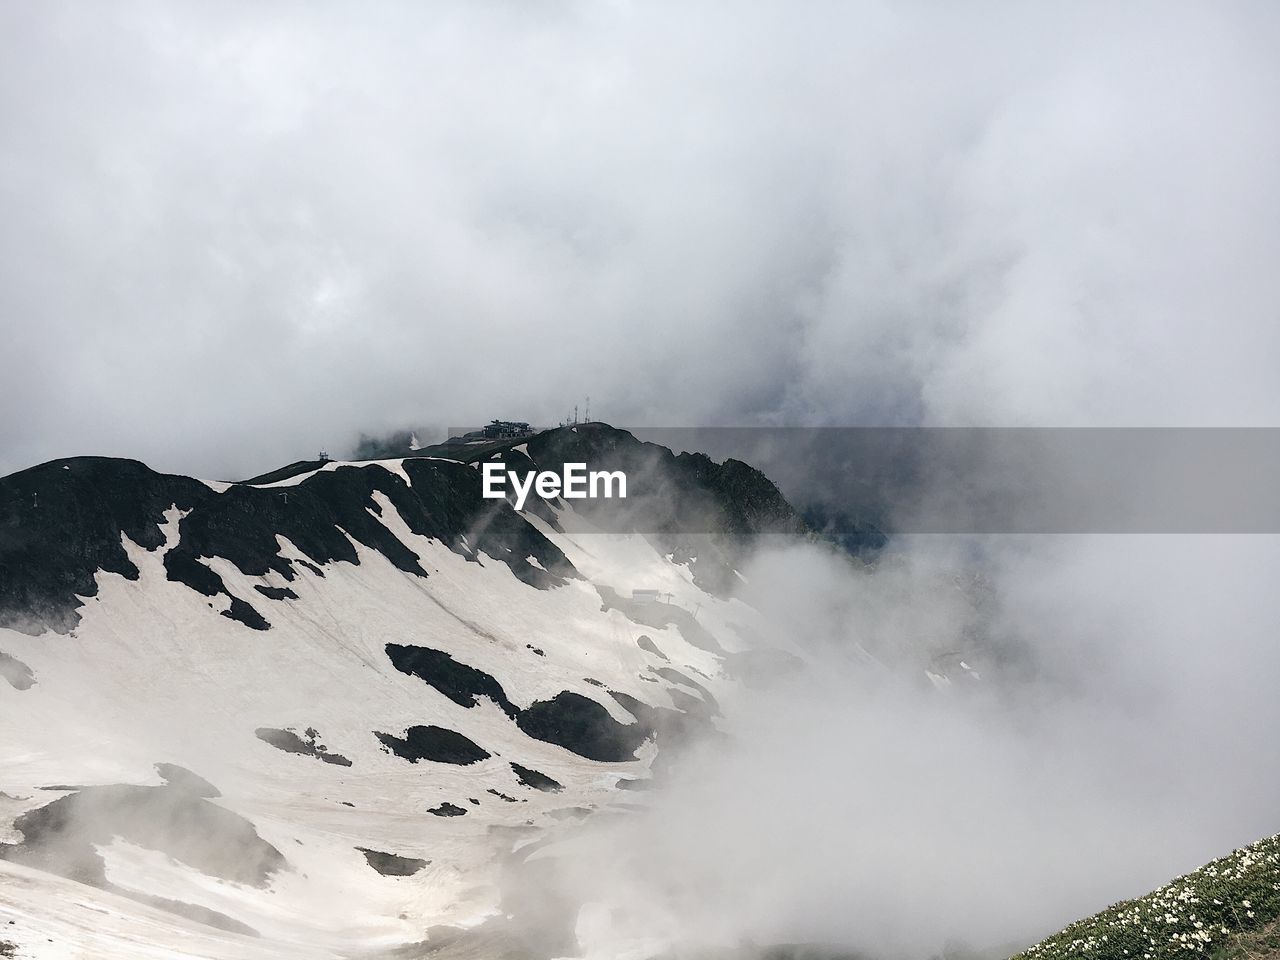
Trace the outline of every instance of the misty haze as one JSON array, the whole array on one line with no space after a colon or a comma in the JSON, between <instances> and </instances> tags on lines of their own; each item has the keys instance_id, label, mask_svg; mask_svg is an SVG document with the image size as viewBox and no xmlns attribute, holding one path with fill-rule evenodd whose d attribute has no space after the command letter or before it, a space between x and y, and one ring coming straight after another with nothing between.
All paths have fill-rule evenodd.
<instances>
[{"instance_id":1,"label":"misty haze","mask_svg":"<svg viewBox=\"0 0 1280 960\"><path fill-rule=\"evenodd\" d=\"M1280 7L1270 3L633 2L7 2L0 9L0 957L46 960L1247 960L1280 956L1280 135Z\"/></svg>"}]
</instances>

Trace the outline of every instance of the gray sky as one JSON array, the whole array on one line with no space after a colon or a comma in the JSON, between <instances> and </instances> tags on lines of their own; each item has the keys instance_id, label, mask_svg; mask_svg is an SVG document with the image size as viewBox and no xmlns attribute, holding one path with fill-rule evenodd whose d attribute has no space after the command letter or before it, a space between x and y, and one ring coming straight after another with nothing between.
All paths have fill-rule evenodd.
<instances>
[{"instance_id":1,"label":"gray sky","mask_svg":"<svg viewBox=\"0 0 1280 960\"><path fill-rule=\"evenodd\" d=\"M513 417L551 423L589 393L594 414L619 424L1280 424L1280 109L1280 8L1270 2L1041 4L544 2L530 3L5 3L0 17L0 473L60 455L99 453L140 457L163 469L232 477L351 443L357 431Z\"/></svg>"},{"instance_id":2,"label":"gray sky","mask_svg":"<svg viewBox=\"0 0 1280 960\"><path fill-rule=\"evenodd\" d=\"M141 457L161 469L237 478L353 441L358 432L509 417L552 423L589 393L594 414L622 425L1280 425L1280 4L1258 3L841 3L488 0L367 3L0 2L0 474L57 456L91 453ZM906 777L899 757L937 757L943 783L971 784L960 760L1009 790L1009 805L959 804L958 810L1063 812L1068 826L1023 873L1004 873L1001 857L1041 837L1043 824L989 819L945 832L950 891L923 932L994 939L1008 918L1049 928L1273 830L1277 773L1256 762L1275 723L1275 542L1082 541L1045 560L1015 556L1005 581L1016 626L1045 626L1038 648L1096 668L1080 700L1051 701L1042 726L1069 749L1044 798L1020 778L1027 757L1055 756L1017 723L941 756L926 723L873 773ZM865 900L910 933L920 921L872 869L812 896L814 908ZM774 758L810 757L784 739L688 788L703 799ZM773 870L802 894L833 873L823 841ZM689 802L685 835L735 841L740 821ZM1025 901L987 906L964 869L1021 882ZM929 804L894 809L886 792L847 837L861 844L880 816L929 819ZM932 848L873 848L866 865L929 868ZM818 811L844 802L842 774L809 763ZM1083 837L1104 851L1064 880L1054 859ZM864 706L815 700L847 712L788 721L836 735ZM1133 709L1104 736L1076 721L1107 702ZM1120 791L1059 795L1059 777L1106 783L1114 760ZM737 893L736 877L715 856L703 861L711 887ZM1246 799L1224 813L1221 783ZM1050 887L1064 898L1030 902Z\"/></svg>"}]
</instances>

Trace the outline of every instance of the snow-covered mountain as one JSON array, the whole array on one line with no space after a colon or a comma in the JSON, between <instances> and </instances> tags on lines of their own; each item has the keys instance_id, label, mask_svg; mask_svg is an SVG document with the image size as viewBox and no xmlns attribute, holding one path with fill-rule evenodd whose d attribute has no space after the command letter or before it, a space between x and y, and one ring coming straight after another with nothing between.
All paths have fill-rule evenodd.
<instances>
[{"instance_id":1,"label":"snow-covered mountain","mask_svg":"<svg viewBox=\"0 0 1280 960\"><path fill-rule=\"evenodd\" d=\"M574 955L573 915L523 903L512 876L537 877L538 853L586 819L635 806L686 736L713 729L747 676L788 656L784 641L763 641L756 612L729 595L740 557L759 532L803 533L803 524L768 479L744 464L670 452L595 424L556 430L457 459L423 456L372 462L298 464L247 483L220 483L160 474L135 461L83 458L47 463L0 480L0 939L19 957L244 958ZM524 512L482 496L478 459L498 455L513 469L552 469L577 460L631 471L634 492L625 503L540 501Z\"/></svg>"}]
</instances>

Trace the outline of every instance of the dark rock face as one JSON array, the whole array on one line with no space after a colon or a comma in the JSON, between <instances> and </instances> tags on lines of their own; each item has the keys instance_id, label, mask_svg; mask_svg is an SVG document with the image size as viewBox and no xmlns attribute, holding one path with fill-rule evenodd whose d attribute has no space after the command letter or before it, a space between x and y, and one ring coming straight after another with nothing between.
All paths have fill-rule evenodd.
<instances>
[{"instance_id":1,"label":"dark rock face","mask_svg":"<svg viewBox=\"0 0 1280 960\"><path fill-rule=\"evenodd\" d=\"M649 636L643 635L637 639L637 644L639 648L660 658L665 661L669 661L669 659Z\"/></svg>"},{"instance_id":2,"label":"dark rock face","mask_svg":"<svg viewBox=\"0 0 1280 960\"><path fill-rule=\"evenodd\" d=\"M185 787L168 784L156 787L124 785L87 787L19 816L13 826L23 837L22 843L0 847L0 857L94 885L107 887L103 861L94 846L109 844L115 836L144 848L159 851L201 872L232 882L264 888L273 874L286 866L283 855L260 837L250 822Z\"/></svg>"},{"instance_id":3,"label":"dark rock face","mask_svg":"<svg viewBox=\"0 0 1280 960\"><path fill-rule=\"evenodd\" d=\"M454 702L466 707L474 706L479 696L489 697L511 717L525 734L535 739L558 745L588 759L616 762L635 759L634 750L653 732L643 727L620 724L596 701L564 690L550 701L540 701L523 710L511 703L498 681L488 674L455 660L448 654L427 648L387 644L386 652L398 670L422 679ZM401 740L379 732L378 737L399 756L409 749ZM544 776L520 767L534 778Z\"/></svg>"},{"instance_id":4,"label":"dark rock face","mask_svg":"<svg viewBox=\"0 0 1280 960\"><path fill-rule=\"evenodd\" d=\"M399 570L425 577L416 556L367 510L373 493L405 488L403 480L380 469L351 467L317 473L295 486L265 489L249 486L234 486L182 520L179 544L166 555L166 567L170 576L207 595L226 592L219 577L210 570L207 575L196 570L200 557L223 557L249 576L262 576L273 571L290 581L297 575L291 563L278 555L277 535L284 536L314 562L322 564L338 561L359 563L357 552L343 530L358 542L385 555Z\"/></svg>"},{"instance_id":5,"label":"dark rock face","mask_svg":"<svg viewBox=\"0 0 1280 960\"><path fill-rule=\"evenodd\" d=\"M318 460L296 461L287 465L242 481L243 483L259 485L279 482L321 468L328 461Z\"/></svg>"},{"instance_id":6,"label":"dark rock face","mask_svg":"<svg viewBox=\"0 0 1280 960\"><path fill-rule=\"evenodd\" d=\"M623 470L629 479L627 500L575 501L575 507L607 531L643 533L679 562L688 563L696 584L715 593L727 593L736 580L734 574L758 533L802 534L809 528L765 474L734 458L719 464L699 453L675 453L660 445L640 441L630 433L599 422L548 430L531 437L466 447L444 444L412 451L393 444L397 456L461 458L471 462L497 458L513 471L546 470L561 472L566 462L585 463L588 470ZM525 508L559 530L559 521L546 502L532 496ZM522 445L528 454L515 449Z\"/></svg>"},{"instance_id":7,"label":"dark rock face","mask_svg":"<svg viewBox=\"0 0 1280 960\"><path fill-rule=\"evenodd\" d=\"M375 492L386 497L414 533L438 540L467 559L480 560L481 552L507 565L520 580L544 590L578 575L563 553L504 502L483 499L479 473L463 464L419 459L404 464L411 483L379 466L345 466L317 473L292 486L269 489L238 484L220 493L193 479L157 473L138 462L99 457L52 462L0 479L0 624L35 635L47 629L65 633L79 623L79 597L96 595L95 573L100 570L137 580L139 573L121 545L121 535L152 551L165 542L160 528L165 510L175 506L187 513L179 523L179 542L164 555L166 575L207 597L226 596L229 606L222 614L258 631L270 628L262 609L233 594L202 558L222 557L251 577L274 572L290 582L299 574L294 563L321 576L324 563L360 561L349 537L386 557L394 566L414 576L427 576L416 555L378 520ZM278 556L277 535L286 537L310 559L291 561ZM256 591L266 600L295 599L289 588L259 586Z\"/></svg>"},{"instance_id":8,"label":"dark rock face","mask_svg":"<svg viewBox=\"0 0 1280 960\"><path fill-rule=\"evenodd\" d=\"M516 721L521 730L532 738L561 746L585 758L607 762L622 762L635 760L635 751L653 732L642 724L625 725L614 720L605 708L595 701L569 691L563 691L549 701L538 701L519 714Z\"/></svg>"},{"instance_id":9,"label":"dark rock face","mask_svg":"<svg viewBox=\"0 0 1280 960\"><path fill-rule=\"evenodd\" d=\"M208 781L183 767L169 763L156 763L155 768L158 774L170 787L190 793L196 797L207 798L216 798L221 796L220 791Z\"/></svg>"},{"instance_id":10,"label":"dark rock face","mask_svg":"<svg viewBox=\"0 0 1280 960\"><path fill-rule=\"evenodd\" d=\"M466 815L468 810L450 802L444 802L436 807L428 809L427 813L440 817L454 817Z\"/></svg>"},{"instance_id":11,"label":"dark rock face","mask_svg":"<svg viewBox=\"0 0 1280 960\"><path fill-rule=\"evenodd\" d=\"M313 473L291 486L267 488L239 483L220 493L191 478L156 473L137 461L86 457L47 463L0 479L0 624L35 635L47 630L68 633L79 621L80 598L96 595L95 573L105 570L134 580L140 575L121 544L122 535L149 551L161 547L163 514L171 506L184 511L177 544L165 554L166 575L207 597L226 596L224 616L255 630L269 630L269 609L234 594L201 558L222 557L251 577L274 572L291 582L302 567L322 577L325 563L359 561L351 539L381 554L408 575L427 576L416 555L378 520L375 492L391 503L413 533L440 541L457 554L479 561L482 553L507 565L520 580L544 590L578 575L563 553L505 502L483 499L479 472L467 464L414 457L402 461L408 480L377 465L349 465ZM607 527L642 532L690 568L699 584L722 593L732 583L734 566L754 535L766 532L802 533L806 526L769 480L747 465L731 459L720 465L699 454L677 454L601 423L551 430L522 441L529 454L503 449L511 468L562 470L565 462L585 462L590 469L623 470L635 478L626 500L576 501L575 507ZM324 465L304 461L255 479L259 483L298 477ZM290 588L255 585L261 601L295 599ZM277 555L277 535L286 537L308 557L291 561ZM529 509L555 525L555 516L537 499Z\"/></svg>"},{"instance_id":12,"label":"dark rock face","mask_svg":"<svg viewBox=\"0 0 1280 960\"><path fill-rule=\"evenodd\" d=\"M676 709L689 714L712 716L711 706L699 698L675 688L668 688L668 693Z\"/></svg>"},{"instance_id":13,"label":"dark rock face","mask_svg":"<svg viewBox=\"0 0 1280 960\"><path fill-rule=\"evenodd\" d=\"M34 673L28 665L0 650L0 678L4 680L17 690L26 690L31 688L35 682Z\"/></svg>"},{"instance_id":14,"label":"dark rock face","mask_svg":"<svg viewBox=\"0 0 1280 960\"><path fill-rule=\"evenodd\" d=\"M638 500L645 509L633 519L649 528L635 527L641 532L689 532L749 535L760 533L802 533L806 526L774 485L759 471L742 462L730 458L720 465L701 453L675 453L660 445L640 441L630 433L599 422L545 431L527 439L528 458L540 468L561 471L566 462L586 463L588 470L621 470L643 482L628 490L628 501ZM605 511L609 510L608 501L598 501Z\"/></svg>"},{"instance_id":15,"label":"dark rock face","mask_svg":"<svg viewBox=\"0 0 1280 960\"><path fill-rule=\"evenodd\" d=\"M231 603L227 610L221 611L220 615L238 622L254 630L263 631L270 629L270 623L250 604L233 595L228 594Z\"/></svg>"},{"instance_id":16,"label":"dark rock face","mask_svg":"<svg viewBox=\"0 0 1280 960\"><path fill-rule=\"evenodd\" d=\"M385 650L393 665L401 672L418 677L457 704L470 708L475 706L479 696L488 697L510 717L515 717L518 710L508 699L500 684L489 674L453 659L449 654L429 648L387 644Z\"/></svg>"},{"instance_id":17,"label":"dark rock face","mask_svg":"<svg viewBox=\"0 0 1280 960\"><path fill-rule=\"evenodd\" d=\"M438 726L411 726L402 738L384 733L374 732L378 738L390 752L397 756L415 763L422 760L459 765L468 765L489 758L489 753L461 734Z\"/></svg>"},{"instance_id":18,"label":"dark rock face","mask_svg":"<svg viewBox=\"0 0 1280 960\"><path fill-rule=\"evenodd\" d=\"M671 682L685 686L697 691L701 696L702 700L712 713L716 715L720 714L718 703L709 689L676 669L669 667L659 667L653 669L654 673Z\"/></svg>"},{"instance_id":19,"label":"dark rock face","mask_svg":"<svg viewBox=\"0 0 1280 960\"><path fill-rule=\"evenodd\" d=\"M509 764L520 784L544 792L558 792L562 789L562 785L552 778L535 770L523 766L513 762Z\"/></svg>"},{"instance_id":20,"label":"dark rock face","mask_svg":"<svg viewBox=\"0 0 1280 960\"><path fill-rule=\"evenodd\" d=\"M414 875L431 862L424 859L411 858L360 847L355 848L364 855L370 867L383 876L403 877Z\"/></svg>"},{"instance_id":21,"label":"dark rock face","mask_svg":"<svg viewBox=\"0 0 1280 960\"><path fill-rule=\"evenodd\" d=\"M539 469L561 471L566 462L586 463L588 470L623 470L629 479L627 500L575 500L575 508L609 531L644 533L666 554L688 563L695 582L705 590L724 595L735 584L735 573L756 536L764 533L802 534L808 526L765 475L741 461L729 459L720 465L699 452L675 454L663 446L640 441L629 432L598 423L541 432L527 441L528 456Z\"/></svg>"},{"instance_id":22,"label":"dark rock face","mask_svg":"<svg viewBox=\"0 0 1280 960\"><path fill-rule=\"evenodd\" d=\"M891 522L888 509L873 510L869 516L860 516L822 504L808 504L802 515L807 525L820 536L834 543L851 556L861 559L871 560L888 544Z\"/></svg>"},{"instance_id":23,"label":"dark rock face","mask_svg":"<svg viewBox=\"0 0 1280 960\"><path fill-rule=\"evenodd\" d=\"M352 766L352 761L343 755L329 752L328 748L318 741L319 733L312 728L307 728L302 737L290 729L259 728L254 731L257 738L285 752L313 757L327 763L348 767Z\"/></svg>"},{"instance_id":24,"label":"dark rock face","mask_svg":"<svg viewBox=\"0 0 1280 960\"><path fill-rule=\"evenodd\" d=\"M610 695L625 709L637 718L637 725L644 728L664 746L678 746L693 736L706 730L709 718L705 709L696 708L688 713L677 710L651 706L636 698L622 692L610 690Z\"/></svg>"},{"instance_id":25,"label":"dark rock face","mask_svg":"<svg viewBox=\"0 0 1280 960\"><path fill-rule=\"evenodd\" d=\"M298 595L292 590L286 587L273 587L261 585L255 585L254 589L265 597L275 600L298 599Z\"/></svg>"},{"instance_id":26,"label":"dark rock face","mask_svg":"<svg viewBox=\"0 0 1280 960\"><path fill-rule=\"evenodd\" d=\"M80 621L77 596L96 596L95 571L102 570L136 580L140 574L122 547L121 535L150 550L163 544L162 515L171 505L188 510L212 497L211 489L192 479L155 473L138 461L85 457L44 464L0 479L0 625L35 635L48 629L66 633Z\"/></svg>"},{"instance_id":27,"label":"dark rock face","mask_svg":"<svg viewBox=\"0 0 1280 960\"><path fill-rule=\"evenodd\" d=\"M639 791L650 790L654 788L654 781L650 779L623 778L618 780L615 785L617 789L632 791Z\"/></svg>"}]
</instances>

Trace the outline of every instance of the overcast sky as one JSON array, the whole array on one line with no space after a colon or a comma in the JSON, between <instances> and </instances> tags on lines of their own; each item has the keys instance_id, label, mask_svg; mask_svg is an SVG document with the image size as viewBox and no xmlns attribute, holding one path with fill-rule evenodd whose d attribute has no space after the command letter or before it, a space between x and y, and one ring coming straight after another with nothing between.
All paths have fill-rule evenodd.
<instances>
[{"instance_id":1,"label":"overcast sky","mask_svg":"<svg viewBox=\"0 0 1280 960\"><path fill-rule=\"evenodd\" d=\"M353 442L356 432L507 417L554 423L587 394L594 414L619 424L1280 424L1280 57L1280 6L1270 2L1071 4L585 2L331 3L40 3L0 4L0 473L58 456L92 453L142 457L159 468L230 478Z\"/></svg>"}]
</instances>

